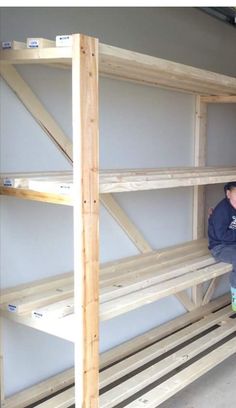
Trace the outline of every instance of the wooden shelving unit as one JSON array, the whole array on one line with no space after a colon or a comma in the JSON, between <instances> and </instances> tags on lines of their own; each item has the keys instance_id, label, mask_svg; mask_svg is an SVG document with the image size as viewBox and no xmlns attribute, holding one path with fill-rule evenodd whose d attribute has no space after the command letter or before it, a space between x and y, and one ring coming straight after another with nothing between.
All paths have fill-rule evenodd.
<instances>
[{"instance_id":1,"label":"wooden shelving unit","mask_svg":"<svg viewBox=\"0 0 236 408\"><path fill-rule=\"evenodd\" d=\"M204 185L236 180L236 166L220 167L206 166L206 139L207 103L236 103L236 79L222 75L102 44L96 39L75 33L72 47L11 50L0 51L0 74L66 158L73 166L73 171L65 172L2 174L0 180L0 194L24 199L72 206L74 214L74 271L66 274L3 290L1 294L0 310L3 317L75 343L75 368L61 374L7 399L2 395L2 408L23 408L35 403L38 407L70 407L74 402L77 408L110 408L118 406L136 408L141 407L154 408L236 351L235 337L236 327L227 295L216 300L210 301L221 276L231 270L231 264L216 263L208 251L204 233ZM109 77L196 94L195 146L194 167L99 170L98 151L98 74ZM193 241L157 251L152 248L118 204L111 193L180 187L192 186L194 195L193 206ZM109 319L172 294L183 304L187 312L182 316L101 355L99 360L99 320ZM42 64L64 69L72 69L73 133L73 145L13 66L18 64ZM101 265L99 274L98 235L99 201L105 206L139 250L139 255ZM207 292L203 296L202 283L209 281ZM187 288L192 288L192 297L186 292Z\"/></svg>"}]
</instances>

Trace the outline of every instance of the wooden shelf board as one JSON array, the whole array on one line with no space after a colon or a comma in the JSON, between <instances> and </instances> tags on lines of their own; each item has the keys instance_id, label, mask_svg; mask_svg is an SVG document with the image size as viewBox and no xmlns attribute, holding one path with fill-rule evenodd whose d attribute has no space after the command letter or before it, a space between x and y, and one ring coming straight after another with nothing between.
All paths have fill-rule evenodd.
<instances>
[{"instance_id":1,"label":"wooden shelf board","mask_svg":"<svg viewBox=\"0 0 236 408\"><path fill-rule=\"evenodd\" d=\"M206 240L196 240L179 245L148 253L122 259L113 263L107 263L100 266L100 292L99 296L100 306L100 320L110 319L156 301L160 299L180 292L195 285L209 280L229 272L232 268L231 264L221 263L216 263L207 248ZM71 341L74 339L74 324L73 277L72 272L46 279L7 289L1 292L2 301L1 308L2 316L28 326Z\"/></svg>"},{"instance_id":2,"label":"wooden shelf board","mask_svg":"<svg viewBox=\"0 0 236 408\"><path fill-rule=\"evenodd\" d=\"M131 407L142 406L144 399L146 401L144 405L153 408L166 400L178 390L186 386L213 367L231 355L236 352L235 338L236 326L236 320L231 318L233 313L229 304L229 296L225 295L208 304L176 318L112 349L101 354L100 359L100 388L101 392L99 404L100 408L112 408L120 403L125 407ZM23 408L28 402L39 402L42 397L49 398L37 406L44 408L56 406L70 407L74 402L73 369L69 370L21 392L1 402L4 408L13 408L16 401L19 402L19 408ZM59 391L59 395L51 396L55 390ZM62 388L68 385L72 387L66 390ZM184 366L186 362L190 362L188 366ZM154 384L159 379L159 385ZM146 386L150 387L147 393ZM224 341L223 346L219 341ZM175 369L179 369L176 374ZM135 394L139 392L139 397Z\"/></svg>"},{"instance_id":3,"label":"wooden shelf board","mask_svg":"<svg viewBox=\"0 0 236 408\"><path fill-rule=\"evenodd\" d=\"M185 65L155 57L139 53L100 43L99 50L99 58L100 74L117 79L133 81L143 84L162 87L176 90L205 95L220 96L224 96L236 95L236 78ZM65 68L70 67L72 59L72 47L55 47L53 48L30 49L14 50L0 50L0 56L1 64L51 64L55 66Z\"/></svg>"},{"instance_id":4,"label":"wooden shelf board","mask_svg":"<svg viewBox=\"0 0 236 408\"><path fill-rule=\"evenodd\" d=\"M181 187L222 183L236 180L236 166L224 167L218 167L191 167L148 169L134 169L100 170L100 194L110 193L124 192ZM68 205L73 205L73 191L72 172L35 173L26 173L20 174L16 173L2 174L0 181L0 194L14 196L19 198Z\"/></svg>"},{"instance_id":5,"label":"wooden shelf board","mask_svg":"<svg viewBox=\"0 0 236 408\"><path fill-rule=\"evenodd\" d=\"M26 49L16 50L0 50L0 58L1 64L40 64L59 63L71 65L72 51L71 47L53 47L51 48Z\"/></svg>"},{"instance_id":6,"label":"wooden shelf board","mask_svg":"<svg viewBox=\"0 0 236 408\"><path fill-rule=\"evenodd\" d=\"M53 194L41 192L38 192L33 190L18 188L0 187L0 195L9 196L10 196L21 199L48 203L66 205L72 206L73 204L71 197L67 196L63 196L58 194Z\"/></svg>"},{"instance_id":7,"label":"wooden shelf board","mask_svg":"<svg viewBox=\"0 0 236 408\"><path fill-rule=\"evenodd\" d=\"M156 169L156 171L152 171L148 170L144 171L133 170L133 171L122 172L115 174L112 172L105 174L100 173L100 193L110 193L130 191L148 190L191 186L221 183L235 180L236 176L236 167L226 168L219 167L211 168L206 167L204 168L191 167L177 170L173 169Z\"/></svg>"},{"instance_id":8,"label":"wooden shelf board","mask_svg":"<svg viewBox=\"0 0 236 408\"><path fill-rule=\"evenodd\" d=\"M74 381L74 370L75 369L71 368L48 379L7 398L2 403L1 408L24 408L29 405L36 403L41 400L48 397L53 394L61 390L66 388L68 386L73 385Z\"/></svg>"},{"instance_id":9,"label":"wooden shelf board","mask_svg":"<svg viewBox=\"0 0 236 408\"><path fill-rule=\"evenodd\" d=\"M163 86L200 94L217 95L232 95L236 94L236 78L185 65L151 56L103 44L100 44L100 72L105 75L111 76L118 79L134 80L145 84L152 85Z\"/></svg>"}]
</instances>

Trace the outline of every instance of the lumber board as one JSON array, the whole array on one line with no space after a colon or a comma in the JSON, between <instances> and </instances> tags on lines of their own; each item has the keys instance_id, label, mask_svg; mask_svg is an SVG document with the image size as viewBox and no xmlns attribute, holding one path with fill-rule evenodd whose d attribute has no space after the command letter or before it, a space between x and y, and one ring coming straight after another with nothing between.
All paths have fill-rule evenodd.
<instances>
[{"instance_id":1,"label":"lumber board","mask_svg":"<svg viewBox=\"0 0 236 408\"><path fill-rule=\"evenodd\" d=\"M202 86L203 92L211 95L228 94L236 94L236 79L234 78L185 65L146 55L103 44L100 44L100 72L120 79L134 79L138 80L142 83L155 85L159 84L177 88L184 90L185 88L194 92L200 93L199 90Z\"/></svg>"},{"instance_id":2,"label":"lumber board","mask_svg":"<svg viewBox=\"0 0 236 408\"><path fill-rule=\"evenodd\" d=\"M1 303L9 302L21 296L28 296L36 293L40 293L56 287L71 283L73 283L73 272L57 275L39 280L30 282L12 287L9 287L0 291L0 299Z\"/></svg>"},{"instance_id":3,"label":"lumber board","mask_svg":"<svg viewBox=\"0 0 236 408\"><path fill-rule=\"evenodd\" d=\"M76 388L72 387L67 390L52 398L38 405L37 404L37 408L68 408L72 406L75 402L75 389Z\"/></svg>"},{"instance_id":4,"label":"lumber board","mask_svg":"<svg viewBox=\"0 0 236 408\"><path fill-rule=\"evenodd\" d=\"M182 389L195 380L225 360L236 352L236 346L235 337L221 346L214 350L210 352L207 356L203 357L179 373L175 375L150 391L144 394L136 400L126 405L126 408L155 408Z\"/></svg>"},{"instance_id":5,"label":"lumber board","mask_svg":"<svg viewBox=\"0 0 236 408\"><path fill-rule=\"evenodd\" d=\"M72 296L71 298L67 298L64 300L59 301L40 308L36 309L32 311L32 316L33 318L44 319L55 319L62 318L70 314L74 313L74 299Z\"/></svg>"},{"instance_id":6,"label":"lumber board","mask_svg":"<svg viewBox=\"0 0 236 408\"><path fill-rule=\"evenodd\" d=\"M207 133L207 107L206 103L203 103L201 97L197 95L196 100L195 127L194 142L194 165L197 167L204 167L206 164L206 155ZM205 218L204 216L205 210L204 206L205 200L204 188L201 186L194 186L193 212L193 239L198 239L204 237L204 228Z\"/></svg>"},{"instance_id":7,"label":"lumber board","mask_svg":"<svg viewBox=\"0 0 236 408\"><path fill-rule=\"evenodd\" d=\"M74 370L75 369L71 368L48 379L18 393L6 399L2 403L2 408L24 408L29 405L37 402L64 388L73 384L74 382Z\"/></svg>"},{"instance_id":8,"label":"lumber board","mask_svg":"<svg viewBox=\"0 0 236 408\"><path fill-rule=\"evenodd\" d=\"M215 264L213 258L206 255L196 260L196 258L191 261L187 261L179 262L179 264L168 267L162 266L159 271L155 265L151 267L148 271L138 273L134 276L121 278L116 280L100 289L100 302L103 303L116 298L145 288L168 280L185 274L210 265Z\"/></svg>"},{"instance_id":9,"label":"lumber board","mask_svg":"<svg viewBox=\"0 0 236 408\"><path fill-rule=\"evenodd\" d=\"M24 49L18 50L0 50L0 60L2 66L6 66L18 64L40 64L59 63L71 65L72 51L71 47L52 47L50 48Z\"/></svg>"},{"instance_id":10,"label":"lumber board","mask_svg":"<svg viewBox=\"0 0 236 408\"><path fill-rule=\"evenodd\" d=\"M31 312L33 308L41 307L41 306L50 304L50 303L65 299L73 295L74 291L74 287L73 282L72 284L64 286L54 288L47 291L17 298L16 300L13 300L5 305L4 304L0 307L4 308L6 307L8 311L19 314L24 313Z\"/></svg>"},{"instance_id":11,"label":"lumber board","mask_svg":"<svg viewBox=\"0 0 236 408\"><path fill-rule=\"evenodd\" d=\"M185 308L188 311L190 311L194 309L195 307L195 305L190 298L190 297L186 291L182 291L175 294L175 296L179 301Z\"/></svg>"},{"instance_id":12,"label":"lumber board","mask_svg":"<svg viewBox=\"0 0 236 408\"><path fill-rule=\"evenodd\" d=\"M230 301L229 296L224 295L208 304L183 315L152 330L110 350L101 354L100 364L100 368L104 368L114 363L118 362L116 365L105 370L107 379L111 375L111 379L119 378L118 369L122 370L120 364L123 365L123 373L125 376L126 369L124 363L134 369L137 365L139 360L143 363L149 359L153 358L159 354L158 348L154 347L155 342L159 341L160 353L166 348L170 349L179 344L192 337L198 333L226 319L232 313L230 306L224 307ZM27 404L34 403L69 385L73 384L74 378L74 370L71 369L21 392L3 401L3 408L15 408L17 401L19 405L18 408L24 408ZM60 393L60 401L71 402L75 391L71 388L69 393ZM51 407L56 407L54 398L46 402ZM132 355L135 351L139 355L139 359L135 359ZM126 357L126 359L119 363L118 361ZM105 384L104 376L101 383ZM144 352L149 349L149 354ZM189 324L191 324L191 330L189 330ZM117 369L113 368L117 366Z\"/></svg>"},{"instance_id":13,"label":"lumber board","mask_svg":"<svg viewBox=\"0 0 236 408\"><path fill-rule=\"evenodd\" d=\"M232 267L230 264L218 263L202 269L185 274L187 275L177 277L165 282L148 287L136 292L131 293L110 301L103 303L100 308L100 317L103 321L114 317L150 303L154 302L162 298L183 290L192 286L224 274L231 271Z\"/></svg>"},{"instance_id":14,"label":"lumber board","mask_svg":"<svg viewBox=\"0 0 236 408\"><path fill-rule=\"evenodd\" d=\"M218 324L228 318L233 313L229 305L218 312L210 314L195 323L191 324L191 331L188 326L157 342L147 347L106 369L100 373L100 387L103 388L123 377L140 367L144 366L144 365L178 346L182 344L210 328Z\"/></svg>"},{"instance_id":15,"label":"lumber board","mask_svg":"<svg viewBox=\"0 0 236 408\"><path fill-rule=\"evenodd\" d=\"M118 274L124 271L127 273L127 268L132 269L137 268L142 262L142 265L152 262L160 263L168 260L173 257L177 258L185 255L194 253L199 250L203 249L207 250L207 242L206 238L201 240L193 240L172 246L159 249L160 250L153 250L152 252L138 255L139 256L135 255L113 261L107 262L102 266L101 273L102 276L101 279L104 279L105 275L113 273Z\"/></svg>"},{"instance_id":16,"label":"lumber board","mask_svg":"<svg viewBox=\"0 0 236 408\"><path fill-rule=\"evenodd\" d=\"M148 177L148 171L144 174L137 176L130 177L123 174L119 177L121 178L116 181L111 180L113 179L107 177L106 180L100 178L100 192L104 194L107 193L123 192L132 191L141 191L157 189L171 188L192 186L199 185L216 184L234 180L236 176L236 171L234 170L230 173L225 172L220 173L220 169L215 169L215 174L206 175L195 172L192 176L187 174L182 177L180 175L176 176L176 175L164 178L159 177L159 175L155 178Z\"/></svg>"},{"instance_id":17,"label":"lumber board","mask_svg":"<svg viewBox=\"0 0 236 408\"><path fill-rule=\"evenodd\" d=\"M120 289L122 292L122 282L127 282L131 285L139 282L143 280L152 278L158 282L165 280L168 280L168 276L172 279L176 275L186 272L188 272L188 264L189 266L189 272L193 268L194 262L200 261L202 265L210 264L215 262L212 256L208 253L207 249L203 247L203 248L191 254L182 255L182 260L180 254L176 255L172 255L170 250L169 258L155 259L147 259L144 263L141 258L135 265L123 264L119 265L124 267L120 271L117 267L117 271L108 273L101 274L100 282L101 294L108 287L114 286L114 291ZM101 269L103 273L103 266Z\"/></svg>"},{"instance_id":18,"label":"lumber board","mask_svg":"<svg viewBox=\"0 0 236 408\"><path fill-rule=\"evenodd\" d=\"M194 144L194 165L197 167L206 165L206 157L207 135L207 104L203 102L200 95L198 95L195 102L196 106L195 113L195 121ZM205 236L205 190L204 186L193 186L193 231L192 235L193 239L197 239L201 238ZM202 303L203 291L202 284L192 287L192 298L195 305L198 306Z\"/></svg>"},{"instance_id":19,"label":"lumber board","mask_svg":"<svg viewBox=\"0 0 236 408\"><path fill-rule=\"evenodd\" d=\"M100 303L108 301L129 293L141 290L156 283L160 283L195 270L215 263L206 246L206 240L199 240L161 250L147 254L134 257L125 258L113 265L109 262L101 266L100 289ZM33 282L6 289L1 292L1 308L9 310L13 312L20 313L32 312L33 317L54 316L62 317L67 314L73 313L73 303L72 299L68 299L73 293L73 273L68 273L62 275Z\"/></svg>"},{"instance_id":20,"label":"lumber board","mask_svg":"<svg viewBox=\"0 0 236 408\"><path fill-rule=\"evenodd\" d=\"M39 100L30 87L19 74L13 66L9 65L5 66L0 63L0 74L26 108L32 115L43 130L62 152L66 158L71 164L72 150L72 144L61 128L56 122L46 109L40 100ZM29 51L34 51L37 53L44 52L44 49L38 49L36 50L20 50L19 53L26 53ZM6 52L11 53L15 51L7 50ZM0 52L0 61L1 59L1 50Z\"/></svg>"},{"instance_id":21,"label":"lumber board","mask_svg":"<svg viewBox=\"0 0 236 408\"><path fill-rule=\"evenodd\" d=\"M112 366L111 367L108 360L109 367L102 371L100 375L100 390L123 378L123 381L114 387L110 388L101 394L99 405L102 408L110 408L115 407L117 403L124 401L126 398L131 397L138 391L151 384L155 381L193 358L209 348L213 346L216 352L214 356L217 356L217 350L222 348L217 343L236 331L236 325L235 320L228 318L233 314L230 305L212 314L214 308L218 308L223 305L223 301L226 301L226 297L222 297L210 305L205 306L186 314L188 319L190 314L195 315L195 321L189 329L189 320L185 320L186 327L176 332L176 318L173 322L171 335L167 337L165 332L161 334L162 340L154 344L152 341L149 347L141 347L135 356L134 352L125 359ZM67 390L39 405L41 408L64 407L68 407L75 402L74 395L74 386ZM150 363L165 352L170 352L173 350L172 354L159 361L147 366L148 361ZM207 364L209 354L205 354L207 355L199 360ZM126 343L114 349L126 348ZM188 368L195 367L196 363L192 363ZM166 381L169 381L176 376L174 374ZM154 330L160 334L160 327ZM232 340L227 340L227 344L232 343ZM223 360L220 352L220 361ZM176 352L176 346L180 347ZM125 376L129 373L129 379ZM196 339L199 335L202 337ZM189 344L185 345L188 340ZM182 372L186 371L185 367ZM170 324L169 322L163 326ZM130 374L132 370L133 376Z\"/></svg>"},{"instance_id":22,"label":"lumber board","mask_svg":"<svg viewBox=\"0 0 236 408\"><path fill-rule=\"evenodd\" d=\"M98 408L99 358L99 163L98 86L98 39L76 34L73 36L72 59L72 94L73 106L72 110L73 132L73 165L74 199L74 279L75 297L74 308L76 323L78 327L75 340L75 391L76 405L86 408Z\"/></svg>"},{"instance_id":23,"label":"lumber board","mask_svg":"<svg viewBox=\"0 0 236 408\"><path fill-rule=\"evenodd\" d=\"M215 290L217 287L221 279L221 276L215 278L211 281L209 286L204 296L202 304L207 304L211 299Z\"/></svg>"},{"instance_id":24,"label":"lumber board","mask_svg":"<svg viewBox=\"0 0 236 408\"><path fill-rule=\"evenodd\" d=\"M216 166L212 167L199 167L177 168L143 169L120 169L118 173L117 170L100 170L99 182L100 186L99 190L100 194L105 194L119 192L158 189L193 186L220 183L234 180L236 176L236 167L232 166L228 167L221 167ZM73 204L73 199L74 189L71 172L71 179L67 172L61 172L61 175L56 176L52 173L51 178L49 173L40 176L31 174L27 177L22 177L16 174L1 174L1 194L15 195L24 198L57 203ZM121 221L124 230L130 227L124 218ZM140 240L140 236L134 234L134 242Z\"/></svg>"},{"instance_id":25,"label":"lumber board","mask_svg":"<svg viewBox=\"0 0 236 408\"><path fill-rule=\"evenodd\" d=\"M216 263L207 248L205 239L188 242L161 250L130 257L101 265L99 301L100 305L101 319L107 319L170 295L179 293L179 299L189 311L194 305L183 290L192 286L195 282L200 283L221 275L231 270L231 264ZM56 277L33 282L28 285L20 285L19 287L9 288L3 291L3 301L1 305L2 311L7 309L18 314L25 313L31 314L32 317L40 319L59 319L74 312L73 291L73 273L58 275L58 282Z\"/></svg>"},{"instance_id":26,"label":"lumber board","mask_svg":"<svg viewBox=\"0 0 236 408\"><path fill-rule=\"evenodd\" d=\"M236 95L230 96L232 95L220 95L216 96L201 96L202 101L206 103L236 103Z\"/></svg>"},{"instance_id":27,"label":"lumber board","mask_svg":"<svg viewBox=\"0 0 236 408\"><path fill-rule=\"evenodd\" d=\"M57 194L48 194L50 193L39 192L32 190L17 188L4 187L0 186L0 195L15 197L15 198L20 199L34 201L49 203L56 204L73 206L73 202L70 196L61 195Z\"/></svg>"},{"instance_id":28,"label":"lumber board","mask_svg":"<svg viewBox=\"0 0 236 408\"><path fill-rule=\"evenodd\" d=\"M193 93L209 95L226 96L235 95L236 91L236 80L235 78L182 64L135 52L104 44L99 44L99 71L102 76L107 76L118 79L135 81L141 84L156 86ZM1 65L32 63L45 64L52 64L64 68L71 65L72 57L72 47L51 47L53 48L10 50L0 50Z\"/></svg>"},{"instance_id":29,"label":"lumber board","mask_svg":"<svg viewBox=\"0 0 236 408\"><path fill-rule=\"evenodd\" d=\"M124 358L146 347L178 330L188 325L197 321L207 314L212 313L219 309L224 307L230 303L230 297L228 293L210 302L206 305L200 307L190 312L184 314L163 324L158 327L153 329L126 342L116 347L109 350L101 355L100 362L100 367L103 368Z\"/></svg>"},{"instance_id":30,"label":"lumber board","mask_svg":"<svg viewBox=\"0 0 236 408\"><path fill-rule=\"evenodd\" d=\"M121 227L131 240L138 249L142 252L150 252L152 249L148 243L143 237L137 228L123 210L117 203L114 198L110 193L105 195L101 195L100 198L101 202L103 205Z\"/></svg>"},{"instance_id":31,"label":"lumber board","mask_svg":"<svg viewBox=\"0 0 236 408\"><path fill-rule=\"evenodd\" d=\"M177 351L175 353L154 364L150 367L143 370L142 372L135 375L109 391L101 395L100 400L100 408L113 408L119 403L130 397L136 393L173 370L202 352L226 337L236 331L236 326L235 322L231 320L220 327L198 339Z\"/></svg>"}]
</instances>

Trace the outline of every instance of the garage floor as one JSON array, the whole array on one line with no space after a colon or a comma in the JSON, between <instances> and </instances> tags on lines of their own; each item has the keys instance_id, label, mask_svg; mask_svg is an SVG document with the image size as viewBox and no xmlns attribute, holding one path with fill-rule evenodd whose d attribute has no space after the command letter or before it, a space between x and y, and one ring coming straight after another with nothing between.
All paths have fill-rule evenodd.
<instances>
[{"instance_id":1,"label":"garage floor","mask_svg":"<svg viewBox=\"0 0 236 408\"><path fill-rule=\"evenodd\" d=\"M180 392L166 402L159 406L159 408L230 408L236 406L236 355L229 358Z\"/></svg>"}]
</instances>

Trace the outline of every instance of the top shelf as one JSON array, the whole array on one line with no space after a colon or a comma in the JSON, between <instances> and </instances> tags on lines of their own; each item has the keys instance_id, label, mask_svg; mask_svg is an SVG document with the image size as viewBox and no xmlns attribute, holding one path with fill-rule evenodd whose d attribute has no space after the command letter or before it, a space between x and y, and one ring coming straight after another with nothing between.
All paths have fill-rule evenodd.
<instances>
[{"instance_id":1,"label":"top shelf","mask_svg":"<svg viewBox=\"0 0 236 408\"><path fill-rule=\"evenodd\" d=\"M181 64L151 56L119 48L99 43L99 71L102 76L107 76L112 78L141 83L147 85L157 86L181 91L189 93L193 93L216 96L223 95L236 95L236 78ZM55 47L53 48L23 49L17 50L0 50L0 57L1 64L44 64L64 68L69 68L72 62L72 47Z\"/></svg>"}]
</instances>

